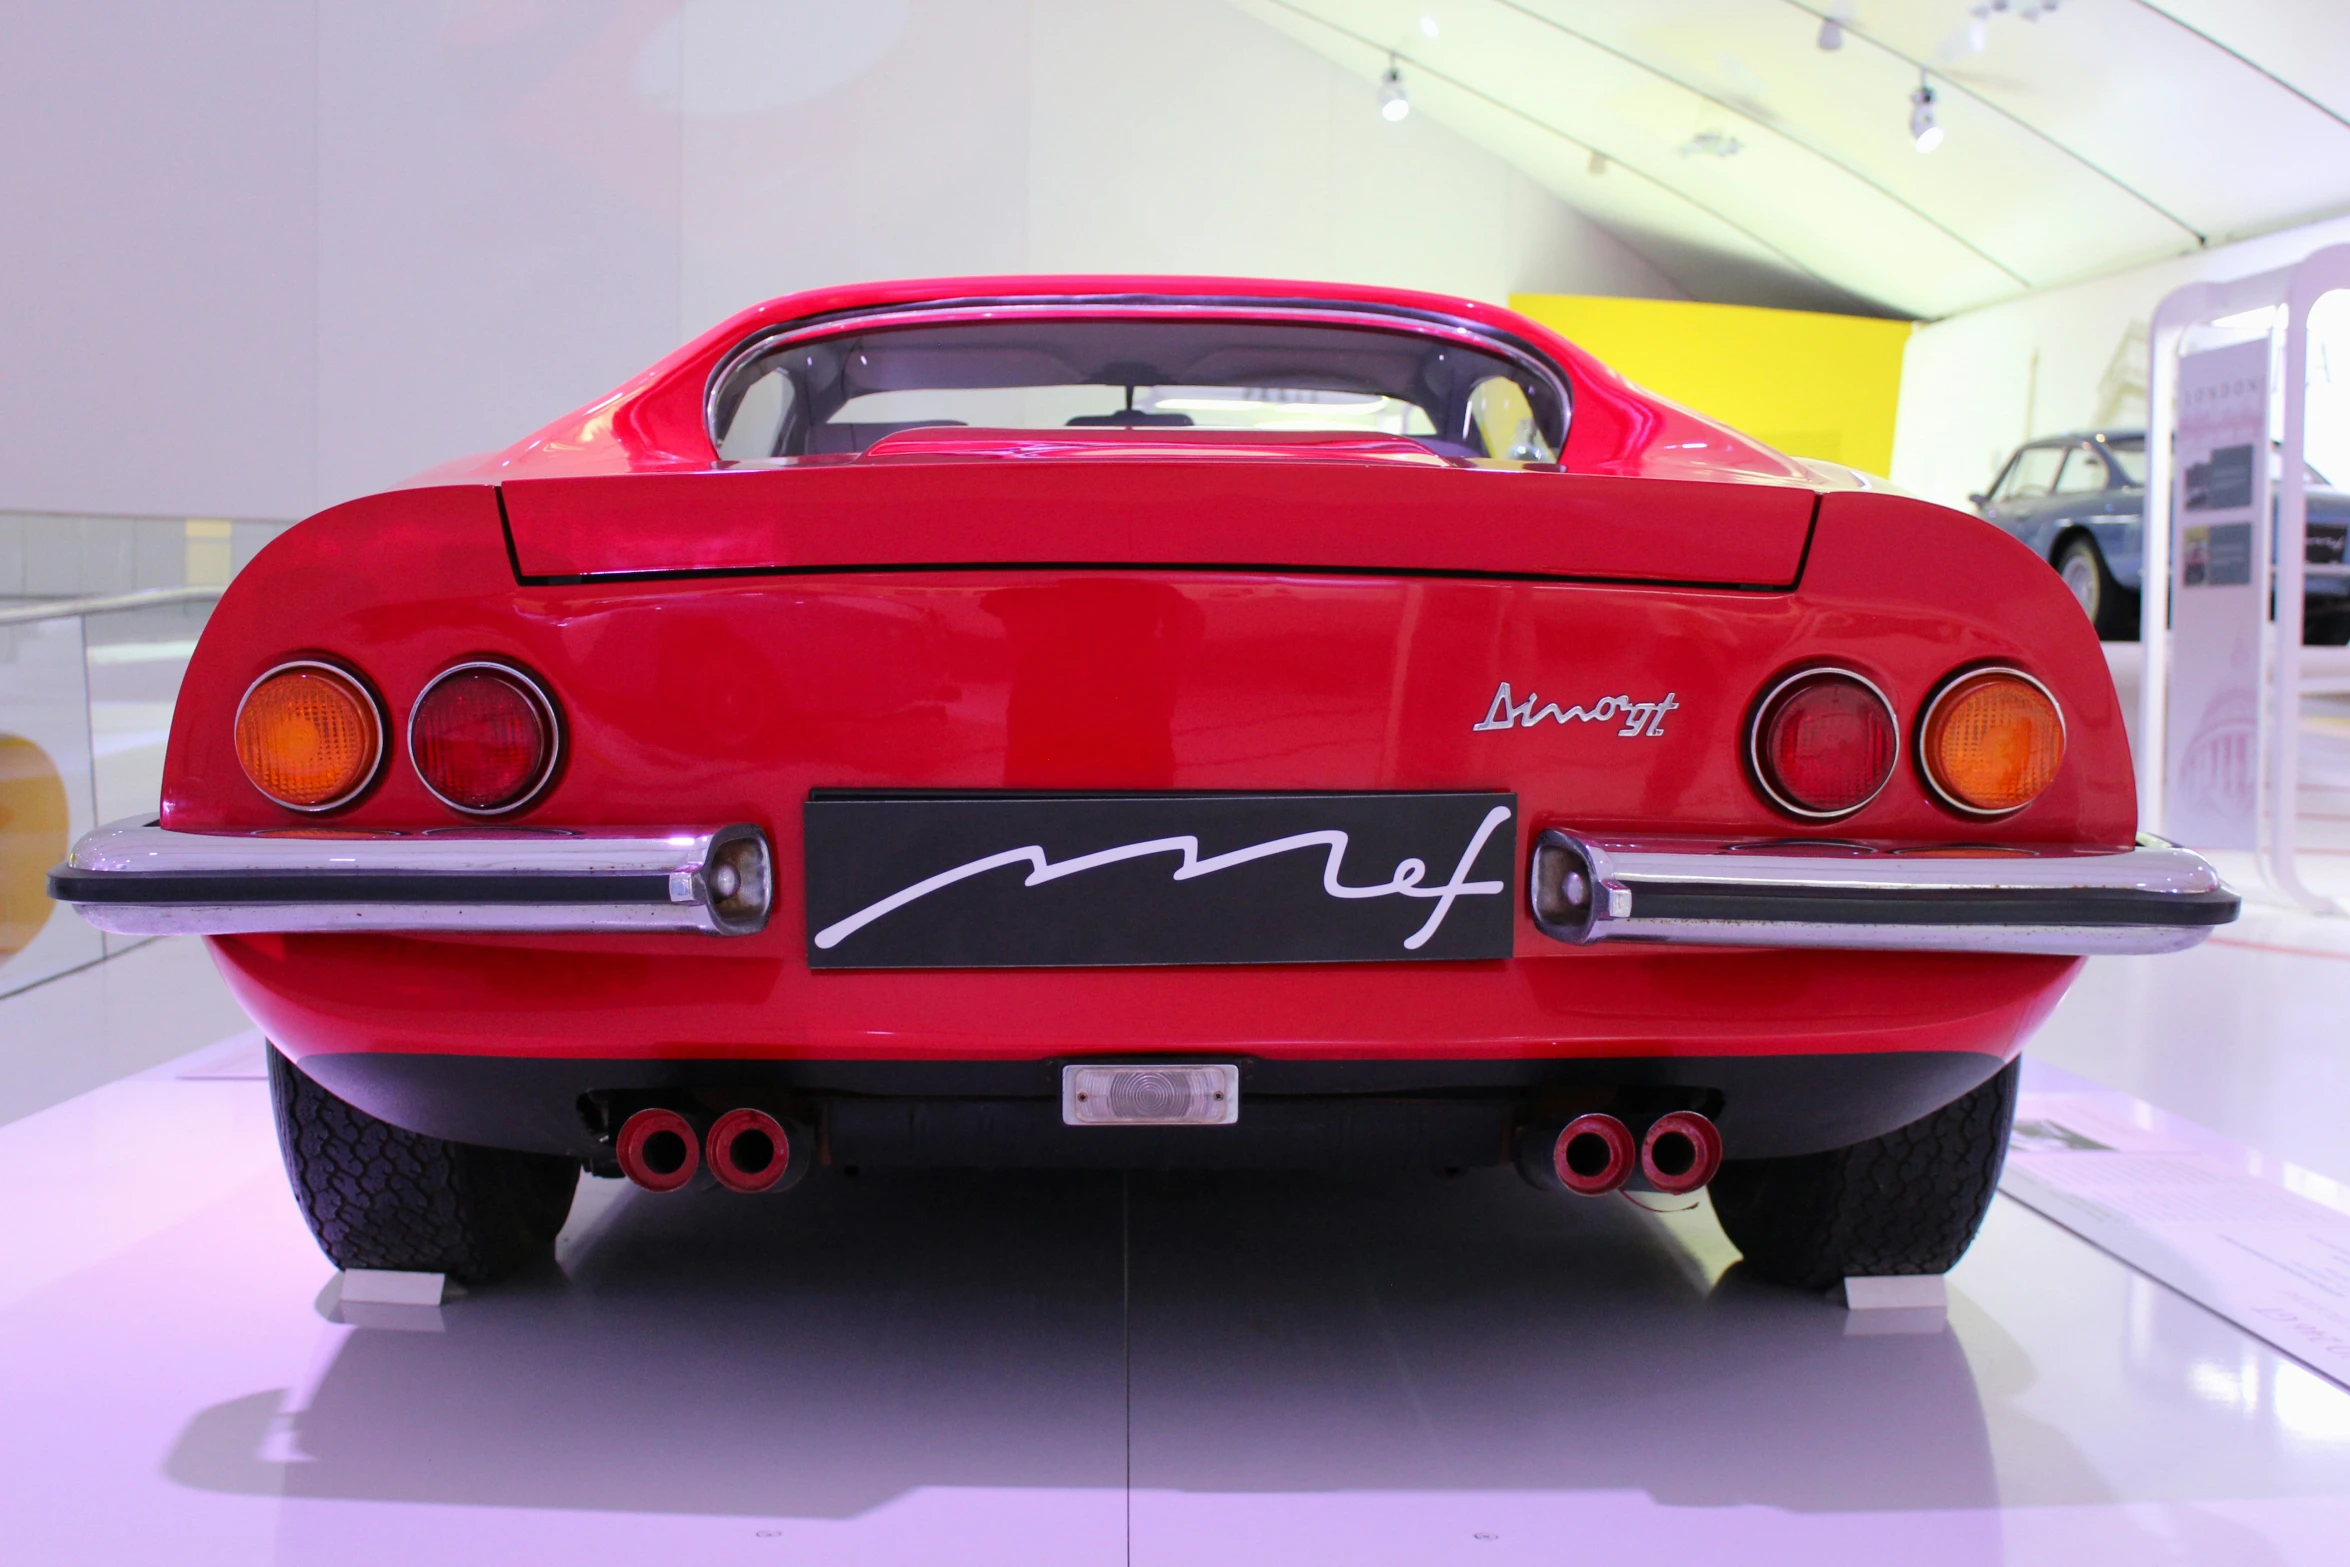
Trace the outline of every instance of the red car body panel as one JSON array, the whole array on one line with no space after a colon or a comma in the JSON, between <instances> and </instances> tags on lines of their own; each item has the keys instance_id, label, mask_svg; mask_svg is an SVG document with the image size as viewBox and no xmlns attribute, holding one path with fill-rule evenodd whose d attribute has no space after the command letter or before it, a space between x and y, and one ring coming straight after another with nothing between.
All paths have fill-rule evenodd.
<instances>
[{"instance_id":1,"label":"red car body panel","mask_svg":"<svg viewBox=\"0 0 2350 1567\"><path fill-rule=\"evenodd\" d=\"M526 578L597 574L993 564L1268 565L1306 569L1793 586L1808 540L1816 497L1809 491L1696 482L1672 485L1546 472L1297 460L1293 455L1198 457L1165 440L1126 446L1133 459L1108 472L1085 460L975 457L969 461L876 462L784 469L508 481L501 486L519 573ZM1455 508L1473 508L1475 528L1431 529L1428 517Z\"/></svg>"},{"instance_id":2,"label":"red car body panel","mask_svg":"<svg viewBox=\"0 0 2350 1567\"><path fill-rule=\"evenodd\" d=\"M352 1052L647 1061L1040 1060L1087 1052L1326 1060L1606 1060L1953 1052L2008 1059L2078 970L2075 957L1560 945L1521 912L1508 962L1137 969L811 972L797 898L801 803L812 789L1515 790L1520 860L1546 825L1623 838L1764 839L1808 834L1763 801L1744 770L1745 729L1758 696L1791 668L1832 661L1881 686L1906 727L1952 670L1989 661L2024 668L2059 698L2068 758L2047 794L2010 818L1964 820L1936 802L1907 756L1883 795L1831 832L1875 845L2118 849L2134 841L2134 786L2120 712L2098 644L2063 585L2023 546L1969 515L1836 481L1639 391L1539 326L1489 306L1391 291L1222 280L1022 278L891 285L779 299L726 322L608 397L501 454L317 515L268 548L229 588L191 663L171 735L162 822L177 829L455 826L399 756L376 788L325 824L273 805L244 779L230 736L239 695L270 667L300 654L337 658L372 681L395 722L434 674L467 657L514 659L547 680L567 730L564 772L518 825L614 828L750 822L768 833L782 893L763 933L724 941L672 935L255 935L212 938L234 993L295 1060ZM1497 470L1422 461L1377 441L1069 440L963 431L838 463L722 470L703 429L702 390L716 361L758 326L895 300L1099 293L1365 300L1463 317L1536 346L1571 377L1574 421L1560 466ZM1679 704L1658 738L1626 742L1608 724L1477 731L1502 682L1561 701L1671 691Z\"/></svg>"}]
</instances>

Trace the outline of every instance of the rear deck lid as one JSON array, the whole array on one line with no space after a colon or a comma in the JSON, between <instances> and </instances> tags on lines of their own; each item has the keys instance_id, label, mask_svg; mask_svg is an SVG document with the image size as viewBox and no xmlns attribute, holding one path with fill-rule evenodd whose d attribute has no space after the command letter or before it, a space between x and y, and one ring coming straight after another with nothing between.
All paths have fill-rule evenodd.
<instances>
[{"instance_id":1,"label":"rear deck lid","mask_svg":"<svg viewBox=\"0 0 2350 1567\"><path fill-rule=\"evenodd\" d=\"M1020 442L931 441L848 461L691 472L510 480L501 489L516 562L525 579L990 566L1066 566L1514 576L1777 588L1794 585L1813 517L1814 493L1791 486L1574 476L1551 468L1480 468L1448 462L1394 441L1249 453L1226 445L1173 455L1110 442L1068 443L1025 436Z\"/></svg>"}]
</instances>

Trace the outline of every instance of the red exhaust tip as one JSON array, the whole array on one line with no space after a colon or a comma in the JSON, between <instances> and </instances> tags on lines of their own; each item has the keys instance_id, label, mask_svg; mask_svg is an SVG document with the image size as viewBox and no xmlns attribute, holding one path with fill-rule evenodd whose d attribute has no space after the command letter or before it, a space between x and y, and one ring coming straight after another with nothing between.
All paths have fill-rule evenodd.
<instances>
[{"instance_id":1,"label":"red exhaust tip","mask_svg":"<svg viewBox=\"0 0 2350 1567\"><path fill-rule=\"evenodd\" d=\"M637 1111L624 1122L616 1142L616 1158L625 1177L641 1188L655 1192L670 1192L685 1187L693 1178L700 1164L700 1141L690 1121L674 1111L657 1107Z\"/></svg>"},{"instance_id":2,"label":"red exhaust tip","mask_svg":"<svg viewBox=\"0 0 2350 1567\"><path fill-rule=\"evenodd\" d=\"M1594 1113L1578 1116L1560 1131L1553 1146L1552 1161L1555 1174L1568 1191L1587 1196L1603 1195L1622 1186L1635 1167L1636 1153L1634 1138L1624 1123L1610 1114Z\"/></svg>"},{"instance_id":3,"label":"red exhaust tip","mask_svg":"<svg viewBox=\"0 0 2350 1567\"><path fill-rule=\"evenodd\" d=\"M712 1171L719 1184L735 1192L754 1193L769 1190L781 1180L790 1165L791 1147L785 1128L772 1116L761 1110L739 1107L720 1116L707 1135L706 1151Z\"/></svg>"},{"instance_id":4,"label":"red exhaust tip","mask_svg":"<svg viewBox=\"0 0 2350 1567\"><path fill-rule=\"evenodd\" d=\"M1650 1126L1640 1149L1641 1171L1647 1182L1661 1193L1676 1195L1697 1191L1710 1183L1723 1160L1720 1134L1708 1117L1689 1111L1674 1111L1660 1117Z\"/></svg>"}]
</instances>

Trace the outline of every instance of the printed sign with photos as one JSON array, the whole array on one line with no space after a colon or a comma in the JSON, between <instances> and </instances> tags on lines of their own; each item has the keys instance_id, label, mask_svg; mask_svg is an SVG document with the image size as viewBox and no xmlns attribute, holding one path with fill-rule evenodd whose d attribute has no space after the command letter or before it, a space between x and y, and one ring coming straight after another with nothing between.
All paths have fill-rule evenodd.
<instances>
[{"instance_id":1,"label":"printed sign with photos","mask_svg":"<svg viewBox=\"0 0 2350 1567\"><path fill-rule=\"evenodd\" d=\"M2258 458L2268 441L2270 342L2265 339L2182 357L2178 388L2174 573L2171 598L2172 642L2164 835L2200 848L2248 849L2256 847L2260 658L2270 553L2269 465Z\"/></svg>"}]
</instances>

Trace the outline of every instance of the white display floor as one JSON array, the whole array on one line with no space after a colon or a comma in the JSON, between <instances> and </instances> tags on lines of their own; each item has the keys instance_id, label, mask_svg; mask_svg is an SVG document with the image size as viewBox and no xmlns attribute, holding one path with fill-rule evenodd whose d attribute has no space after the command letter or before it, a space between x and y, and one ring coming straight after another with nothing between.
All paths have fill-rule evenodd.
<instances>
[{"instance_id":1,"label":"white display floor","mask_svg":"<svg viewBox=\"0 0 2350 1567\"><path fill-rule=\"evenodd\" d=\"M652 1196L589 1181L554 1266L519 1282L357 1327L335 1320L333 1280L287 1196L251 1045L232 1041L134 1074L1 1125L0 1510L8 1563L455 1563L672 1559L706 1563L1548 1564L1624 1557L1762 1563L2339 1563L2350 1535L2350 1392L2004 1197L1951 1284L1947 1327L1888 1335L1824 1300L1746 1281L1710 1217L1543 1196L1503 1172L1412 1178L825 1175L782 1197ZM2169 1071L2230 1116L2290 1129L2300 1054L2339 1055L2342 1011L2310 1004L2242 1051L2230 1030L2282 1005L2273 993L2177 1009L2146 989L2189 982L2113 964L2093 971L2050 1028L2048 1050L2078 1071L2096 1049L2158 1084ZM107 965L116 1001L146 983L162 1057L189 1015L217 999L188 949L164 944ZM2176 961L2216 985L2339 985L2344 962L2211 948ZM77 992L47 987L0 1005L0 1032L35 1022ZM2282 1080L2229 1095L2227 1061ZM2319 1165L2350 1147L2311 1130L2300 1157Z\"/></svg>"}]
</instances>

